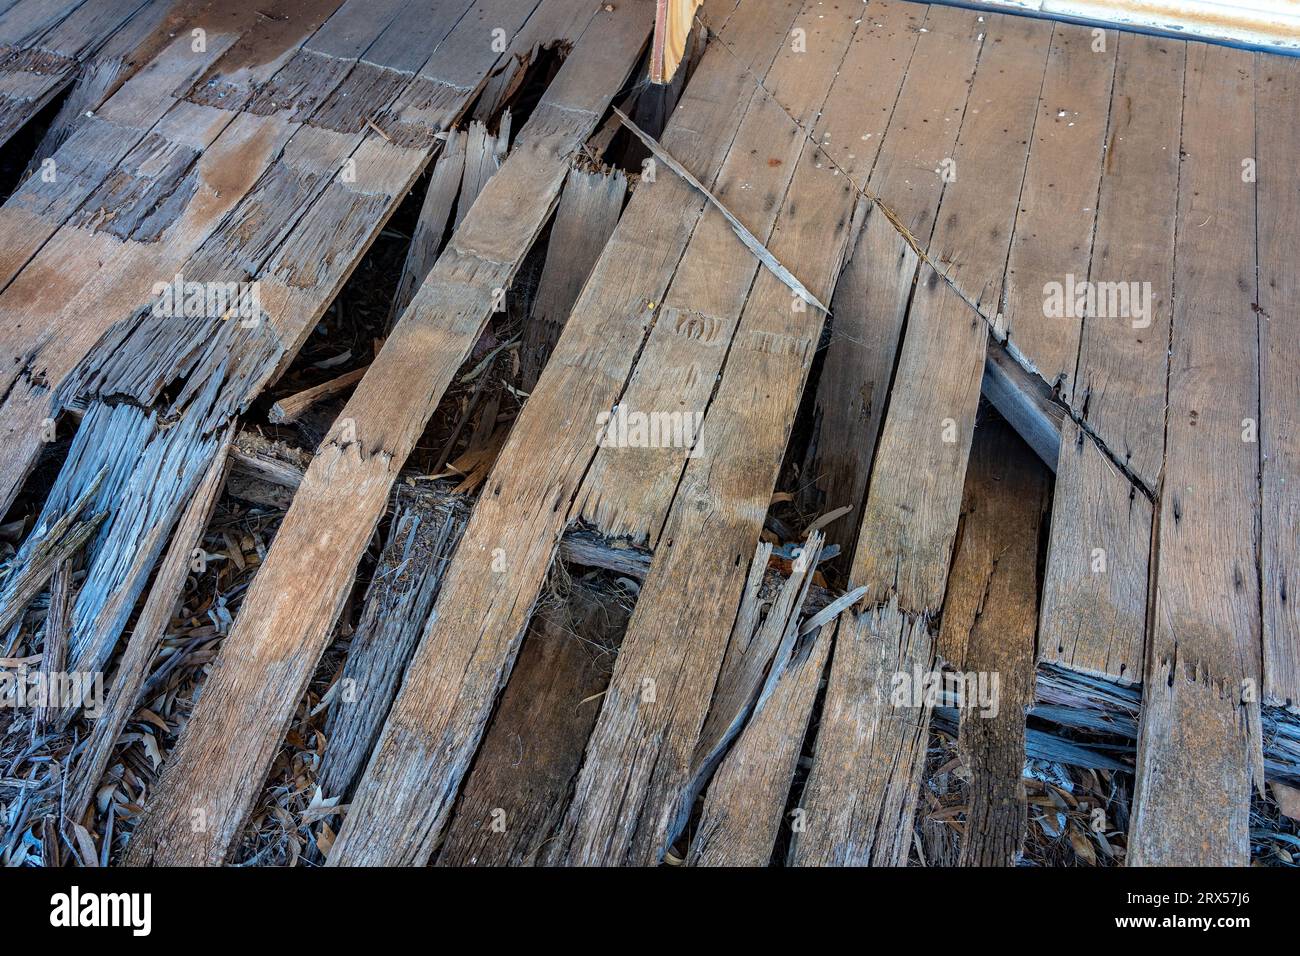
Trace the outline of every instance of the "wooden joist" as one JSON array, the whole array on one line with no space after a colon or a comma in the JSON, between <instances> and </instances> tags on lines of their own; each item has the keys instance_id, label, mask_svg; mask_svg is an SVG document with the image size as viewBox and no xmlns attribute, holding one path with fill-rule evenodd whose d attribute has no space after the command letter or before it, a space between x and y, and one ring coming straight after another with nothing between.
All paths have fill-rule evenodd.
<instances>
[{"instance_id":1,"label":"wooden joist","mask_svg":"<svg viewBox=\"0 0 1300 956\"><path fill-rule=\"evenodd\" d=\"M614 12L594 11L590 23L523 130L503 168L493 176L392 333L315 457L210 677L192 719L166 769L146 817L132 840L128 863L220 863L238 833L293 709L328 638L359 560L386 505L390 487L461 360L477 340L500 289L505 289L551 211L572 155L593 128L642 49L651 25L645 4L621 4ZM203 808L209 826L198 832L185 825L195 807ZM350 828L346 825L332 853L346 857Z\"/></svg>"}]
</instances>

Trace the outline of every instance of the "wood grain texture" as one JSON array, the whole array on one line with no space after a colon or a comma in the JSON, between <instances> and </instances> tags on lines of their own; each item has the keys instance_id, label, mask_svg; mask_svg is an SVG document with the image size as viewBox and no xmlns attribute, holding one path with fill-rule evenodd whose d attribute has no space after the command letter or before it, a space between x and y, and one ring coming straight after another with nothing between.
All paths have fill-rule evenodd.
<instances>
[{"instance_id":1,"label":"wood grain texture","mask_svg":"<svg viewBox=\"0 0 1300 956\"><path fill-rule=\"evenodd\" d=\"M225 484L229 459L223 454L215 457L178 522L117 668L107 697L84 750L73 768L63 811L68 819L80 821L94 797L122 730L135 711L150 668L180 599L196 548L200 547L205 529Z\"/></svg>"},{"instance_id":2,"label":"wood grain texture","mask_svg":"<svg viewBox=\"0 0 1300 956\"><path fill-rule=\"evenodd\" d=\"M1257 105L1259 284L1262 499L1262 569L1264 614L1264 703L1300 710L1300 580L1300 432L1300 379L1293 347L1300 338L1300 289L1293 262L1300 224L1300 193L1286 157L1295 156L1300 148L1300 127L1294 106L1300 93L1300 72L1294 59L1258 56Z\"/></svg>"},{"instance_id":3,"label":"wood grain texture","mask_svg":"<svg viewBox=\"0 0 1300 956\"><path fill-rule=\"evenodd\" d=\"M195 716L174 755L131 846L129 863L164 862L219 863L236 837L294 706L325 646L360 557L386 505L392 482L464 354L468 353L490 313L494 288L506 288L553 206L568 161L597 120L642 47L651 25L643 5L626 5L619 14L599 12L538 105L502 171L492 177L342 413L308 471L239 618L208 681ZM195 832L187 823L196 807L206 812L207 829ZM238 747L223 744L233 732L242 738ZM271 263L272 274L285 275L286 264ZM334 852L348 840L346 825Z\"/></svg>"},{"instance_id":4,"label":"wood grain texture","mask_svg":"<svg viewBox=\"0 0 1300 956\"><path fill-rule=\"evenodd\" d=\"M1063 440L1042 606L1040 659L1129 682L1141 681L1144 663L1152 505L1131 479L1154 492L1162 469L1181 123L1186 45L1170 40L1124 34L1120 35L1090 281L1096 283L1146 283L1151 290L1150 313L1143 318L1101 314L1084 317L1072 405L1085 427L1068 423ZM1132 474L1121 474L1083 428L1100 441Z\"/></svg>"},{"instance_id":5,"label":"wood grain texture","mask_svg":"<svg viewBox=\"0 0 1300 956\"><path fill-rule=\"evenodd\" d=\"M394 514L388 537L375 569L339 680L343 690L334 698L324 729L327 742L316 780L324 797L340 797L345 804L363 770L438 593L446 564L450 561L468 518L468 505L462 498L399 484L394 497Z\"/></svg>"},{"instance_id":6,"label":"wood grain texture","mask_svg":"<svg viewBox=\"0 0 1300 956\"><path fill-rule=\"evenodd\" d=\"M727 219L710 205L683 256L631 378L619 401L617 413L666 421L685 415L682 439L637 441L634 435L604 441L582 487L576 512L605 534L655 546L730 349L740 315L760 267L758 259L736 237ZM771 95L758 97L745 117L713 194L760 243L767 243L786 202L803 155L814 153L805 129L823 109L835 70L841 66L852 35L842 17L817 18L808 8L794 21L806 34L806 52L787 48L777 59L764 82Z\"/></svg>"},{"instance_id":7,"label":"wood grain texture","mask_svg":"<svg viewBox=\"0 0 1300 956\"><path fill-rule=\"evenodd\" d=\"M621 216L627 188L627 177L620 171L587 170L576 166L568 174L552 226L546 257L529 320L524 330L521 357L523 390L530 390L535 386L586 281Z\"/></svg>"},{"instance_id":8,"label":"wood grain texture","mask_svg":"<svg viewBox=\"0 0 1300 956\"><path fill-rule=\"evenodd\" d=\"M1133 684L1142 681L1146 631L1148 580L1152 545L1152 504L1105 455L1073 419L1064 420L1041 610L1039 649L1040 660Z\"/></svg>"},{"instance_id":9,"label":"wood grain texture","mask_svg":"<svg viewBox=\"0 0 1300 956\"><path fill-rule=\"evenodd\" d=\"M1169 325L1172 309L1175 219L1177 210L1180 135L1185 126L1182 102L1187 44L1159 38L1122 34L1119 40L1105 163L1099 198L1094 250L1089 281L1151 283L1151 313L1146 319L1091 315L1084 320L1072 405L1078 418L1150 489L1155 489L1164 457L1164 413Z\"/></svg>"},{"instance_id":10,"label":"wood grain texture","mask_svg":"<svg viewBox=\"0 0 1300 956\"><path fill-rule=\"evenodd\" d=\"M1188 46L1178 213L1165 470L1160 505L1152 631L1148 650L1128 859L1130 865L1246 865L1249 861L1250 785L1262 779L1258 707L1261 673L1261 629L1259 579L1259 444L1246 422L1259 422L1258 335L1256 311L1255 186L1243 176L1242 160L1254 153L1254 57L1241 51L1195 44Z\"/></svg>"},{"instance_id":11,"label":"wood grain texture","mask_svg":"<svg viewBox=\"0 0 1300 956\"><path fill-rule=\"evenodd\" d=\"M436 843L500 686L509 671L568 513L567 507L596 449L595 416L614 405L647 328L646 302L661 300L705 203L678 179L662 176L652 189L637 190L581 295L546 370L510 434L474 512L432 618L348 819L331 854L330 863L424 863ZM754 89L749 69L764 75L784 40L795 11L792 0L764 0L760 16L740 18L722 28L727 47L708 50L662 139L664 147L709 184L716 177ZM463 639L466 634L478 635L472 646Z\"/></svg>"},{"instance_id":12,"label":"wood grain texture","mask_svg":"<svg viewBox=\"0 0 1300 956\"><path fill-rule=\"evenodd\" d=\"M778 648L754 710L709 783L699 824L692 835L687 862L693 866L767 866L771 861L805 735L832 642L833 623ZM794 621L800 620L796 609Z\"/></svg>"},{"instance_id":13,"label":"wood grain texture","mask_svg":"<svg viewBox=\"0 0 1300 956\"><path fill-rule=\"evenodd\" d=\"M1069 274L1081 280L1089 274L1098 191L1104 158L1118 35L1107 31L1098 39L1090 27L1058 23L1054 29L1007 268L1001 319L994 322L1000 338L1009 337L1022 355L1066 402L1072 393L1083 316L1048 317L1044 312L1045 288L1051 282L1064 282Z\"/></svg>"},{"instance_id":14,"label":"wood grain texture","mask_svg":"<svg viewBox=\"0 0 1300 956\"><path fill-rule=\"evenodd\" d=\"M451 130L434 166L391 306L389 326L395 323L405 311L417 289L427 276L436 261L456 200L464 170L468 134L460 130Z\"/></svg>"}]
</instances>

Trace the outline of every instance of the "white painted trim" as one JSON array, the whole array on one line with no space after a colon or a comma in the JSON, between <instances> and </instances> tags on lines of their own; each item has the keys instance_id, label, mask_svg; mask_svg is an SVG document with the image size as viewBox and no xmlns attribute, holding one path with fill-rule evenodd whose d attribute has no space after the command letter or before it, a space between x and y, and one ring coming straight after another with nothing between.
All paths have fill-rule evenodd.
<instances>
[{"instance_id":1,"label":"white painted trim","mask_svg":"<svg viewBox=\"0 0 1300 956\"><path fill-rule=\"evenodd\" d=\"M1300 52L1300 0L1147 0L957 0L961 5L999 10L1033 12L1043 16L1088 22L1142 31L1152 31L1190 38L1215 40L1294 53Z\"/></svg>"}]
</instances>

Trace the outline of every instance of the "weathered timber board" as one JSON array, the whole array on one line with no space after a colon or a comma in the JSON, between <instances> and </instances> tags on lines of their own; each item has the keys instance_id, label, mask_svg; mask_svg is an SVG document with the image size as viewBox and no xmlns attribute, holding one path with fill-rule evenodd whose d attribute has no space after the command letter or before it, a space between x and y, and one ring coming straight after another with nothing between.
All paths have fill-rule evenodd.
<instances>
[{"instance_id":1,"label":"weathered timber board","mask_svg":"<svg viewBox=\"0 0 1300 956\"><path fill-rule=\"evenodd\" d=\"M1300 364L1296 360L1296 343L1300 341L1300 289L1295 266L1296 248L1300 238L1300 199L1295 172L1286 159L1300 150L1300 121L1296 109L1300 94L1300 69L1293 58L1257 57L1257 108L1259 284L1262 505L1262 559L1264 623L1264 702L1295 710L1300 707L1300 535Z\"/></svg>"},{"instance_id":2,"label":"weathered timber board","mask_svg":"<svg viewBox=\"0 0 1300 956\"><path fill-rule=\"evenodd\" d=\"M1152 517L1152 503L1087 434L1095 435L1148 491L1156 490L1162 465L1184 69L1187 45L1173 40L1122 34L1119 41L1104 171L1101 183L1093 260L1088 277L1094 283L1150 283L1150 312L1144 317L1093 315L1084 318L1072 404L1084 427L1066 422L1061 448L1042 607L1040 659L1127 681L1140 681L1143 672Z\"/></svg>"},{"instance_id":3,"label":"weathered timber board","mask_svg":"<svg viewBox=\"0 0 1300 956\"><path fill-rule=\"evenodd\" d=\"M1177 231L1165 467L1159 510L1152 624L1146 664L1128 862L1133 865L1245 865L1249 860L1250 786L1262 778L1259 730L1261 627L1259 579L1259 442L1250 424L1259 422L1255 185L1243 172L1242 160L1255 152L1255 62L1252 53L1193 43L1187 53Z\"/></svg>"}]
</instances>

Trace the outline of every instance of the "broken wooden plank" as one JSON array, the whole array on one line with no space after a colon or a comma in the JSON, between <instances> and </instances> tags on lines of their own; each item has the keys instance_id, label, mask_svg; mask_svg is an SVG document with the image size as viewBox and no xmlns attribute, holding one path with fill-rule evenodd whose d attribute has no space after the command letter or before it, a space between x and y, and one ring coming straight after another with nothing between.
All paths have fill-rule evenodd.
<instances>
[{"instance_id":1,"label":"broken wooden plank","mask_svg":"<svg viewBox=\"0 0 1300 956\"><path fill-rule=\"evenodd\" d=\"M355 630L325 725L326 746L316 781L323 796L348 799L365 766L440 587L446 564L450 561L467 521L468 505L464 499L400 484L395 493L393 522L366 594L362 616Z\"/></svg>"},{"instance_id":2,"label":"broken wooden plank","mask_svg":"<svg viewBox=\"0 0 1300 956\"><path fill-rule=\"evenodd\" d=\"M719 684L696 749L691 795L697 793L711 774L700 822L690 842L687 862L691 865L767 865L770 861L812 708L831 643L831 635L817 628L801 637L802 606L812 565L825 539L814 532L762 623L758 626L754 582L762 580L771 545L760 545L719 677Z\"/></svg>"},{"instance_id":3,"label":"broken wooden plank","mask_svg":"<svg viewBox=\"0 0 1300 956\"><path fill-rule=\"evenodd\" d=\"M290 423L295 421L315 404L323 399L335 396L346 391L360 381L369 369L368 365L345 373L327 381L276 401L268 415L268 421L274 424Z\"/></svg>"},{"instance_id":4,"label":"broken wooden plank","mask_svg":"<svg viewBox=\"0 0 1300 956\"><path fill-rule=\"evenodd\" d=\"M428 628L340 838L356 832L357 847L337 862L424 863L437 841L490 712L492 700L510 668L533 605L542 588L558 535L568 520L566 508L597 448L593 429L562 427L561 422L592 422L615 403L645 333L646 302L661 300L705 202L677 177L664 176L653 189L638 189L582 293L549 365L516 423L480 498ZM755 86L750 71L762 76L785 40L797 6L794 0L757 0L753 16L735 18L722 29L728 48L710 47L663 138L663 145L708 184L721 166ZM446 732L455 745L441 754L425 744ZM408 805L393 804L393 789L408 795ZM481 635L474 647L463 641L466 632ZM406 779L419 779L419 787L403 788Z\"/></svg>"},{"instance_id":5,"label":"broken wooden plank","mask_svg":"<svg viewBox=\"0 0 1300 956\"><path fill-rule=\"evenodd\" d=\"M620 217L627 188L627 177L620 171L589 170L576 166L568 174L551 230L545 262L528 322L525 327L520 358L522 388L528 392L534 387L581 290Z\"/></svg>"},{"instance_id":6,"label":"broken wooden plank","mask_svg":"<svg viewBox=\"0 0 1300 956\"><path fill-rule=\"evenodd\" d=\"M1039 650L1040 660L1125 682L1141 681L1146 629L1148 572L1152 543L1152 504L1072 418L1067 418L1063 425L1042 601Z\"/></svg>"},{"instance_id":7,"label":"broken wooden plank","mask_svg":"<svg viewBox=\"0 0 1300 956\"><path fill-rule=\"evenodd\" d=\"M541 860L547 838L562 815L574 774L579 766L629 613L623 602L604 589L574 581L569 592L536 614L458 802L435 862L440 866L533 866Z\"/></svg>"},{"instance_id":8,"label":"broken wooden plank","mask_svg":"<svg viewBox=\"0 0 1300 956\"><path fill-rule=\"evenodd\" d=\"M1028 817L1022 774L1025 758L1025 716L1033 700L1035 681L1035 636L1038 606L1037 568L1040 524L1045 519L1050 487L1050 476L1006 423L989 414L976 429L967 476L961 530L948 583L938 647L939 657L958 673L959 752L967 771L968 810L961 842L961 866L1012 866L1021 854Z\"/></svg>"},{"instance_id":9,"label":"broken wooden plank","mask_svg":"<svg viewBox=\"0 0 1300 956\"><path fill-rule=\"evenodd\" d=\"M929 243L944 185L944 161L951 158L966 107L970 81L978 59L984 27L977 16L941 6L926 11L902 3L904 37L916 37L910 59L901 51L888 58L889 70L879 70L882 79L897 69L907 71L896 106L886 84L869 91L870 119L861 135L820 145L837 162L846 162L861 151L878 150L867 187L890 212L873 203L858 231L853 254L836 288L831 333L815 405L815 434L804 469L816 491L815 511L851 505L855 510L827 526L828 541L840 547L844 569L850 566L874 451L880 429L919 258L894 223L922 243Z\"/></svg>"},{"instance_id":10,"label":"broken wooden plank","mask_svg":"<svg viewBox=\"0 0 1300 956\"><path fill-rule=\"evenodd\" d=\"M224 485L229 460L224 454L214 458L180 520L129 639L90 736L71 770L63 812L67 819L80 822L93 800L122 730L138 706L140 694L183 591L186 578L196 562L207 560L201 549L203 534Z\"/></svg>"},{"instance_id":11,"label":"broken wooden plank","mask_svg":"<svg viewBox=\"0 0 1300 956\"><path fill-rule=\"evenodd\" d=\"M1294 156L1300 145L1300 132L1294 107L1300 88L1300 73L1293 58L1257 57L1257 111L1259 270L1258 311L1260 334L1260 452L1262 472L1262 542L1261 563L1264 609L1264 703L1300 710L1300 574L1300 485L1300 418L1296 397L1300 388L1293 346L1300 338L1296 306L1300 293L1293 265L1300 211L1300 204L1286 157Z\"/></svg>"},{"instance_id":12,"label":"broken wooden plank","mask_svg":"<svg viewBox=\"0 0 1300 956\"><path fill-rule=\"evenodd\" d=\"M1259 345L1257 321L1255 183L1243 173L1242 160L1255 152L1253 54L1194 43L1188 46L1178 209L1165 468L1158 518L1157 555L1128 858L1129 865L1248 865L1251 782L1262 783L1259 720L1261 665L1261 607L1259 587Z\"/></svg>"},{"instance_id":13,"label":"broken wooden plank","mask_svg":"<svg viewBox=\"0 0 1300 956\"><path fill-rule=\"evenodd\" d=\"M1072 402L1074 415L1082 424L1067 423L1062 441L1042 605L1040 659L1127 681L1141 681L1145 655L1149 553L1152 546L1152 504L1163 462L1167 372L1186 44L1175 41L1122 33L1118 47L1106 156L1100 190L1094 249L1088 280L1096 288L1151 290L1144 315L1095 314L1084 317Z\"/></svg>"},{"instance_id":14,"label":"broken wooden plank","mask_svg":"<svg viewBox=\"0 0 1300 956\"><path fill-rule=\"evenodd\" d=\"M99 0L93 3L59 1L54 3L16 5L0 17L0 47L6 55L0 66L0 144L6 142L73 81L81 60L103 43L141 7L145 0Z\"/></svg>"},{"instance_id":15,"label":"broken wooden plank","mask_svg":"<svg viewBox=\"0 0 1300 956\"><path fill-rule=\"evenodd\" d=\"M489 133L485 124L476 121L471 123L466 135L465 159L460 190L457 201L454 228L458 228L487 182L499 169L507 152L509 143L510 115L508 111L502 115L500 131L495 134Z\"/></svg>"},{"instance_id":16,"label":"broken wooden plank","mask_svg":"<svg viewBox=\"0 0 1300 956\"><path fill-rule=\"evenodd\" d=\"M395 293L388 323L390 328L402 315L419 285L423 282L436 261L454 206L464 171L468 135L462 130L452 130L447 133L445 144L435 163Z\"/></svg>"},{"instance_id":17,"label":"broken wooden plank","mask_svg":"<svg viewBox=\"0 0 1300 956\"><path fill-rule=\"evenodd\" d=\"M594 11L590 24L530 118L501 172L493 176L390 336L313 461L208 681L195 713L162 778L129 850L128 862L221 863L243 823L291 713L330 634L361 555L386 504L391 485L455 371L488 320L497 289L505 289L552 209L571 156L595 125L640 52L651 26L642 6L621 5L614 12ZM181 823L196 805L206 809L208 829L198 833ZM353 820L349 819L331 853L346 860ZM245 681L254 680L264 691L251 696L242 689ZM211 747L208 741L236 739L238 746Z\"/></svg>"},{"instance_id":18,"label":"broken wooden plank","mask_svg":"<svg viewBox=\"0 0 1300 956\"><path fill-rule=\"evenodd\" d=\"M748 296L717 392L686 468L625 639L552 861L583 865L656 865L678 835L689 799L692 760L745 583L747 561L760 532L824 319L769 270L760 270ZM816 150L804 150L769 245L773 255L804 275L815 298L829 298L843 263L858 195L852 181L861 170L829 168ZM834 81L813 138L839 140L857 125L856 108L861 71L875 67L877 46L893 39L863 19ZM826 13L827 29L844 30L833 14Z\"/></svg>"},{"instance_id":19,"label":"broken wooden plank","mask_svg":"<svg viewBox=\"0 0 1300 956\"><path fill-rule=\"evenodd\" d=\"M921 267L868 492L850 582L869 589L864 611L846 613L840 624L814 760L801 801L806 828L794 837L789 861L796 865L905 865L910 845L916 786L924 760L930 708L926 695L902 694L896 675L924 675L934 667L932 620L942 606L989 334L985 320L927 264ZM1000 294L1011 229L1010 213L1020 189L1052 26L1037 21L991 17L954 156L956 178L947 184L930 250L957 288L978 289L972 303L988 305Z\"/></svg>"}]
</instances>

